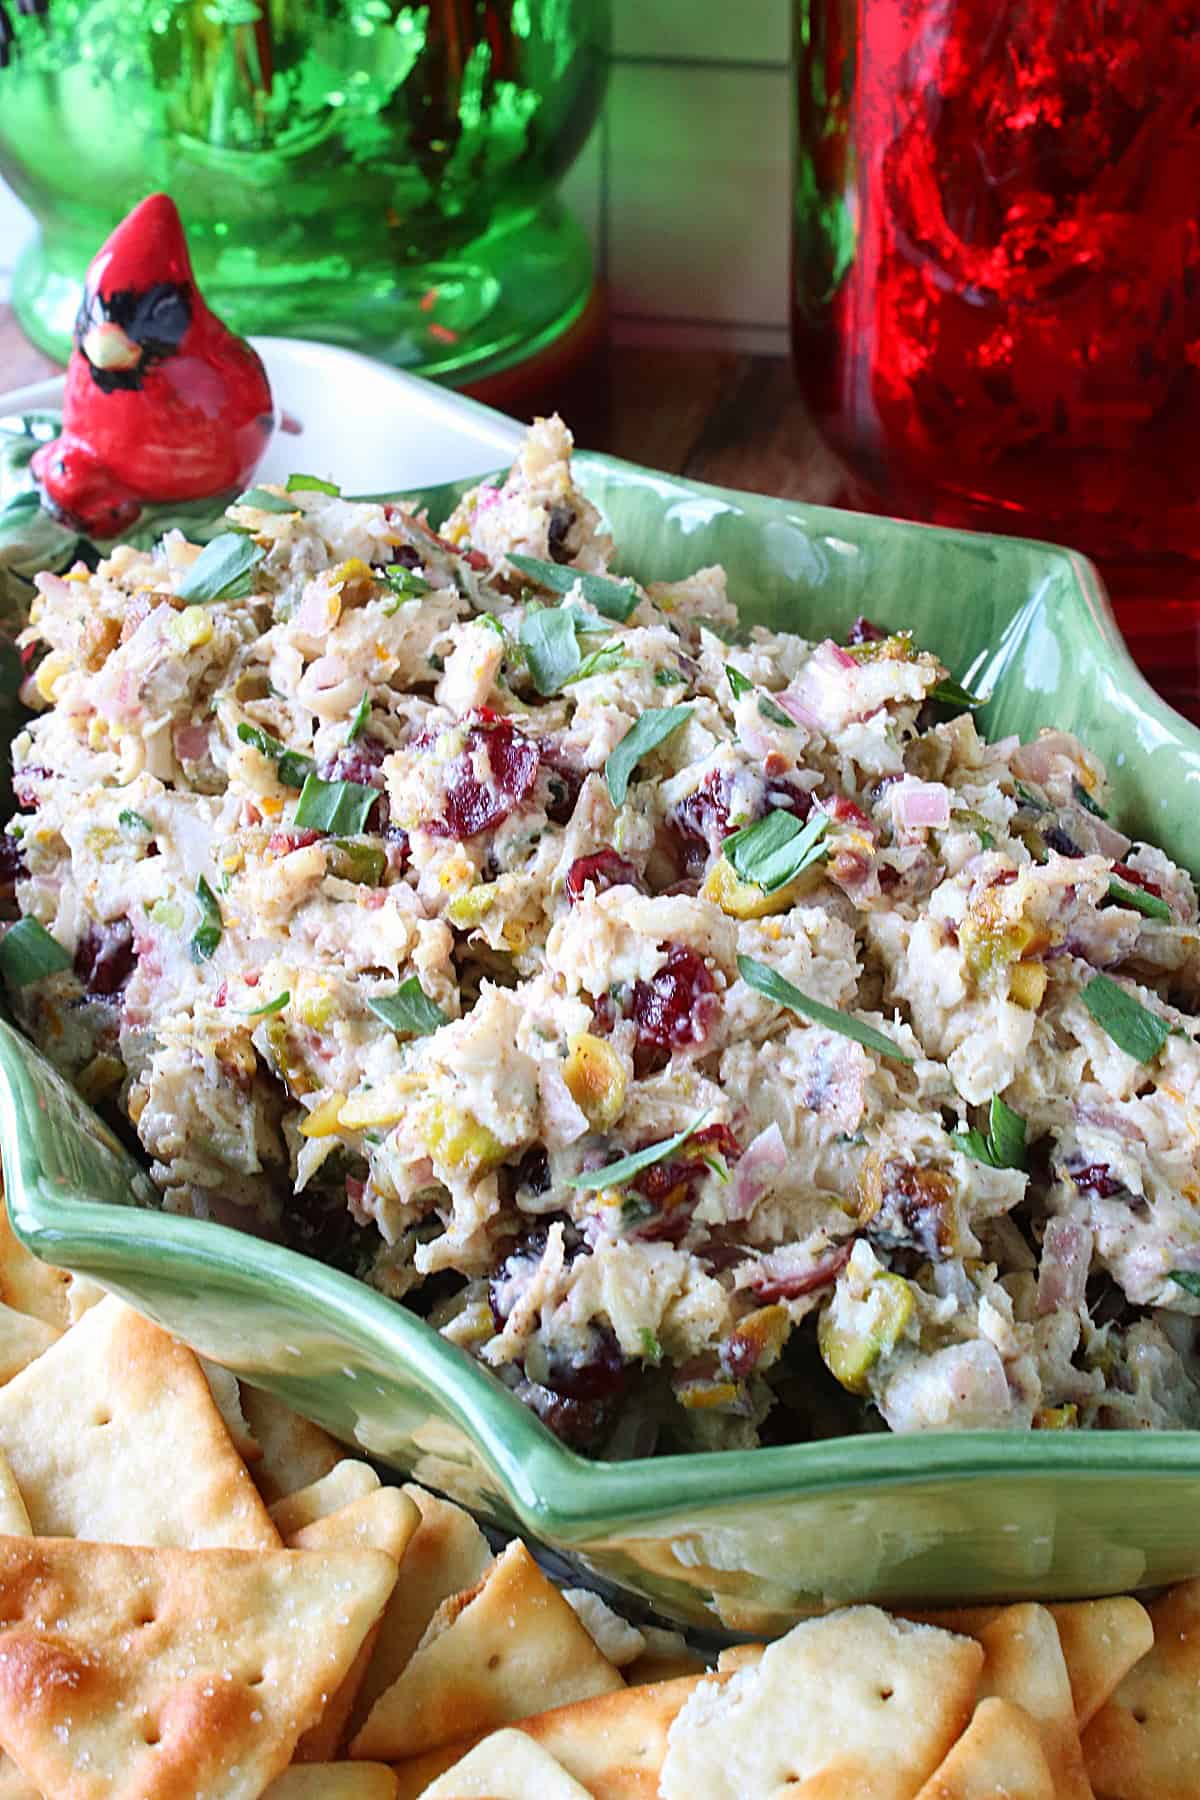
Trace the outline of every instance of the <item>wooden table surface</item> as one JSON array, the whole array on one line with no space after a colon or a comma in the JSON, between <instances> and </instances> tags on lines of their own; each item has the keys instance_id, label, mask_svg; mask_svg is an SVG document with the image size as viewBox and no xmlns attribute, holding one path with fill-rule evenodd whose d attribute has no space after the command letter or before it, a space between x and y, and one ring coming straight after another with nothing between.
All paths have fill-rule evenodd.
<instances>
[{"instance_id":1,"label":"wooden table surface","mask_svg":"<svg viewBox=\"0 0 1200 1800\"><path fill-rule=\"evenodd\" d=\"M841 476L836 463L821 443L801 401L785 360L715 351L673 351L658 349L608 349L593 377L604 385L607 405L597 407L577 435L590 448L713 483L797 499L828 502L835 498ZM0 393L57 373L57 367L27 342L8 307L0 304ZM569 423L575 415L569 391L559 400L552 385L537 396L545 409L560 404Z\"/></svg>"}]
</instances>

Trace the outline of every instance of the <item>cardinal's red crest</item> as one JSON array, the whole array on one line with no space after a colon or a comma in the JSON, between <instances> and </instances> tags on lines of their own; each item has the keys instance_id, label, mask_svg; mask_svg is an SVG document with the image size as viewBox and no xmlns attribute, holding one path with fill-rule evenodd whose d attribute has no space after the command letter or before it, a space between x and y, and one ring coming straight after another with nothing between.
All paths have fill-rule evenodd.
<instances>
[{"instance_id":1,"label":"cardinal's red crest","mask_svg":"<svg viewBox=\"0 0 1200 1800\"><path fill-rule=\"evenodd\" d=\"M142 201L114 231L89 266L68 369L61 436L37 452L32 466L50 505L98 537L111 537L132 523L144 502L196 501L244 485L264 452L275 420L270 389L262 362L249 344L229 331L206 305L196 285L181 220L172 199L158 193Z\"/></svg>"}]
</instances>

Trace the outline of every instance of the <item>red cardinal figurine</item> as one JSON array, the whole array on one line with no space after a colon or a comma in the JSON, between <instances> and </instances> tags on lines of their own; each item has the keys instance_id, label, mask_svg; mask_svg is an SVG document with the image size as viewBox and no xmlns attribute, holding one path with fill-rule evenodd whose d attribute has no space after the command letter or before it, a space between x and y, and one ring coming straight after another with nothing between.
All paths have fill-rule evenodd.
<instances>
[{"instance_id":1,"label":"red cardinal figurine","mask_svg":"<svg viewBox=\"0 0 1200 1800\"><path fill-rule=\"evenodd\" d=\"M130 526L145 502L194 501L244 485L263 454L275 421L271 393L261 360L247 342L231 333L209 309L196 287L180 215L170 197L157 193L142 201L114 231L89 266L67 374L62 435L36 452L32 466L51 507L97 537L109 538Z\"/></svg>"}]
</instances>

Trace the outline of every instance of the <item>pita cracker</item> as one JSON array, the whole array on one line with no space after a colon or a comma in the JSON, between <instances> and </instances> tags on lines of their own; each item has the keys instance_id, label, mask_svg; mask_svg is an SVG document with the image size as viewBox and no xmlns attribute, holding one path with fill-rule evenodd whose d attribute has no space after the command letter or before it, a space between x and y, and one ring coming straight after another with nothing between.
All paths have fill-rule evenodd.
<instances>
[{"instance_id":1,"label":"pita cracker","mask_svg":"<svg viewBox=\"0 0 1200 1800\"><path fill-rule=\"evenodd\" d=\"M343 1459L328 1473L313 1483L273 1503L269 1508L273 1522L284 1540L313 1522L331 1515L379 1488L381 1484L378 1475L367 1463L353 1459Z\"/></svg>"},{"instance_id":2,"label":"pita cracker","mask_svg":"<svg viewBox=\"0 0 1200 1800\"><path fill-rule=\"evenodd\" d=\"M41 1793L27 1778L17 1764L4 1752L0 1750L0 1800L43 1800Z\"/></svg>"},{"instance_id":3,"label":"pita cracker","mask_svg":"<svg viewBox=\"0 0 1200 1800\"><path fill-rule=\"evenodd\" d=\"M603 1656L557 1588L542 1573L520 1540L511 1542L477 1587L442 1604L398 1680L381 1695L351 1746L352 1756L379 1759L409 1756L476 1731L490 1731L544 1708L547 1700L562 1705L625 1686L619 1674Z\"/></svg>"},{"instance_id":4,"label":"pita cracker","mask_svg":"<svg viewBox=\"0 0 1200 1800\"><path fill-rule=\"evenodd\" d=\"M380 1487L335 1513L312 1522L288 1538L289 1548L306 1550L369 1549L385 1551L398 1566L421 1517L411 1499L397 1489ZM322 1762L333 1759L343 1742L350 1713L370 1660L379 1625L377 1620L366 1636L343 1683L330 1698L318 1723L302 1736L295 1754L298 1762Z\"/></svg>"},{"instance_id":5,"label":"pita cracker","mask_svg":"<svg viewBox=\"0 0 1200 1800\"><path fill-rule=\"evenodd\" d=\"M262 1800L396 1800L400 1786L397 1777L386 1765L362 1763L353 1764L343 1762L294 1766L276 1779L265 1791ZM531 1793L526 1800L535 1800ZM0 1800L5 1799L0 1789Z\"/></svg>"},{"instance_id":6,"label":"pita cracker","mask_svg":"<svg viewBox=\"0 0 1200 1800\"><path fill-rule=\"evenodd\" d=\"M1051 1605L1047 1608L1054 1617L1067 1667L1077 1725L1082 1732L1115 1691L1128 1672L1151 1650L1154 1640L1154 1629L1147 1609L1130 1596L1068 1604Z\"/></svg>"},{"instance_id":7,"label":"pita cracker","mask_svg":"<svg viewBox=\"0 0 1200 1800\"><path fill-rule=\"evenodd\" d=\"M43 1262L28 1251L12 1231L6 1200L0 1207L0 1300L6 1307L39 1320L59 1332L65 1331L90 1307L104 1297L104 1290L90 1280Z\"/></svg>"},{"instance_id":8,"label":"pita cracker","mask_svg":"<svg viewBox=\"0 0 1200 1800\"><path fill-rule=\"evenodd\" d=\"M51 1346L63 1334L42 1320L18 1311L0 1302L0 1384L6 1383Z\"/></svg>"},{"instance_id":9,"label":"pita cracker","mask_svg":"<svg viewBox=\"0 0 1200 1800\"><path fill-rule=\"evenodd\" d=\"M0 1536L32 1536L32 1528L28 1513L11 1468L4 1456L0 1452Z\"/></svg>"},{"instance_id":10,"label":"pita cracker","mask_svg":"<svg viewBox=\"0 0 1200 1800\"><path fill-rule=\"evenodd\" d=\"M617 1691L518 1721L514 1729L534 1739L597 1800L658 1800L658 1783L670 1726L698 1684L698 1676L650 1686ZM399 1800L418 1800L431 1782L481 1741L475 1736L397 1765L400 1784Z\"/></svg>"},{"instance_id":11,"label":"pita cracker","mask_svg":"<svg viewBox=\"0 0 1200 1800\"><path fill-rule=\"evenodd\" d=\"M402 1489L418 1508L421 1521L405 1552L397 1585L384 1615L368 1669L351 1716L351 1734L358 1733L378 1697L398 1679L440 1604L452 1595L475 1587L494 1559L486 1540L472 1518L462 1509L411 1484Z\"/></svg>"},{"instance_id":12,"label":"pita cracker","mask_svg":"<svg viewBox=\"0 0 1200 1800\"><path fill-rule=\"evenodd\" d=\"M614 1667L622 1669L637 1658L645 1648L646 1640L641 1632L613 1610L600 1595L589 1588L562 1589L563 1595L599 1650Z\"/></svg>"},{"instance_id":13,"label":"pita cracker","mask_svg":"<svg viewBox=\"0 0 1200 1800\"><path fill-rule=\"evenodd\" d=\"M261 1449L253 1468L254 1480L268 1505L313 1483L330 1472L345 1455L344 1449L328 1433L292 1410L287 1404L264 1390L241 1383L242 1408L249 1430Z\"/></svg>"},{"instance_id":14,"label":"pita cracker","mask_svg":"<svg viewBox=\"0 0 1200 1800\"><path fill-rule=\"evenodd\" d=\"M970 1725L917 1796L917 1800L1056 1800L1055 1790L1036 1726L1023 1710L995 1697L979 1703Z\"/></svg>"},{"instance_id":15,"label":"pita cracker","mask_svg":"<svg viewBox=\"0 0 1200 1800\"><path fill-rule=\"evenodd\" d=\"M219 1547L278 1549L280 1539L231 1441L195 1357L185 1346L112 1296L107 1298L0 1391L0 1450L9 1461L35 1534L183 1548Z\"/></svg>"},{"instance_id":16,"label":"pita cracker","mask_svg":"<svg viewBox=\"0 0 1200 1800\"><path fill-rule=\"evenodd\" d=\"M589 1791L572 1778L547 1751L522 1732L507 1728L490 1735L425 1789L425 1800L536 1800L590 1800Z\"/></svg>"},{"instance_id":17,"label":"pita cracker","mask_svg":"<svg viewBox=\"0 0 1200 1800\"><path fill-rule=\"evenodd\" d=\"M251 1433L242 1408L240 1388L236 1377L223 1366L204 1357L197 1357L217 1407L236 1450L245 1463L254 1462L261 1454L261 1448Z\"/></svg>"},{"instance_id":18,"label":"pita cracker","mask_svg":"<svg viewBox=\"0 0 1200 1800\"><path fill-rule=\"evenodd\" d=\"M659 1787L664 1800L739 1800L748 1795L770 1795L788 1781L799 1784L821 1777L828 1793L834 1769L840 1771L844 1790L879 1800L909 1800L943 1760L972 1713L983 1654L975 1642L930 1627L894 1620L875 1607L857 1607L803 1622L766 1650L760 1662L721 1681L701 1680L671 1727Z\"/></svg>"},{"instance_id":19,"label":"pita cracker","mask_svg":"<svg viewBox=\"0 0 1200 1800\"><path fill-rule=\"evenodd\" d=\"M719 1653L717 1661L717 1670L723 1673L735 1673L742 1669L757 1666L768 1647L764 1644L743 1644L728 1647Z\"/></svg>"},{"instance_id":20,"label":"pita cracker","mask_svg":"<svg viewBox=\"0 0 1200 1800\"><path fill-rule=\"evenodd\" d=\"M380 1552L196 1551L120 1546L65 1540L0 1538L0 1742L36 1786L61 1800L252 1800L287 1766L297 1739L341 1682L395 1582L395 1563Z\"/></svg>"},{"instance_id":21,"label":"pita cracker","mask_svg":"<svg viewBox=\"0 0 1200 1800\"><path fill-rule=\"evenodd\" d=\"M1083 1737L1084 1756L1098 1800L1194 1800L1200 1792L1200 1580L1190 1581L1171 1589L1148 1607L1155 1637L1152 1648L1127 1676L1088 1726Z\"/></svg>"},{"instance_id":22,"label":"pita cracker","mask_svg":"<svg viewBox=\"0 0 1200 1800\"><path fill-rule=\"evenodd\" d=\"M709 1666L701 1655L689 1648L679 1632L644 1625L641 1629L647 1646L636 1659L621 1670L629 1685L648 1685L706 1673Z\"/></svg>"},{"instance_id":23,"label":"pita cracker","mask_svg":"<svg viewBox=\"0 0 1200 1800\"><path fill-rule=\"evenodd\" d=\"M1054 1618L1043 1605L1023 1604L1002 1609L982 1627L977 1638L986 1655L979 1688L980 1698L998 1697L1022 1708L1035 1723L1058 1800L1094 1800L1084 1765L1067 1668Z\"/></svg>"}]
</instances>

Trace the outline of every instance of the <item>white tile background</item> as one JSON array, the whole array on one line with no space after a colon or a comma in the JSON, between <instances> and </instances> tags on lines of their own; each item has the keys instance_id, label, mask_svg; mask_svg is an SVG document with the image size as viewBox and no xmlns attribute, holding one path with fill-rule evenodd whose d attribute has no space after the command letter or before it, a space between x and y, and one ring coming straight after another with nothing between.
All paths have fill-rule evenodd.
<instances>
[{"instance_id":1,"label":"white tile background","mask_svg":"<svg viewBox=\"0 0 1200 1800\"><path fill-rule=\"evenodd\" d=\"M607 280L617 341L724 346L783 353L786 347L788 223L788 0L613 0L614 54L605 111L565 185L568 202L591 236L599 269ZM28 213L0 181L0 295L31 226Z\"/></svg>"}]
</instances>

